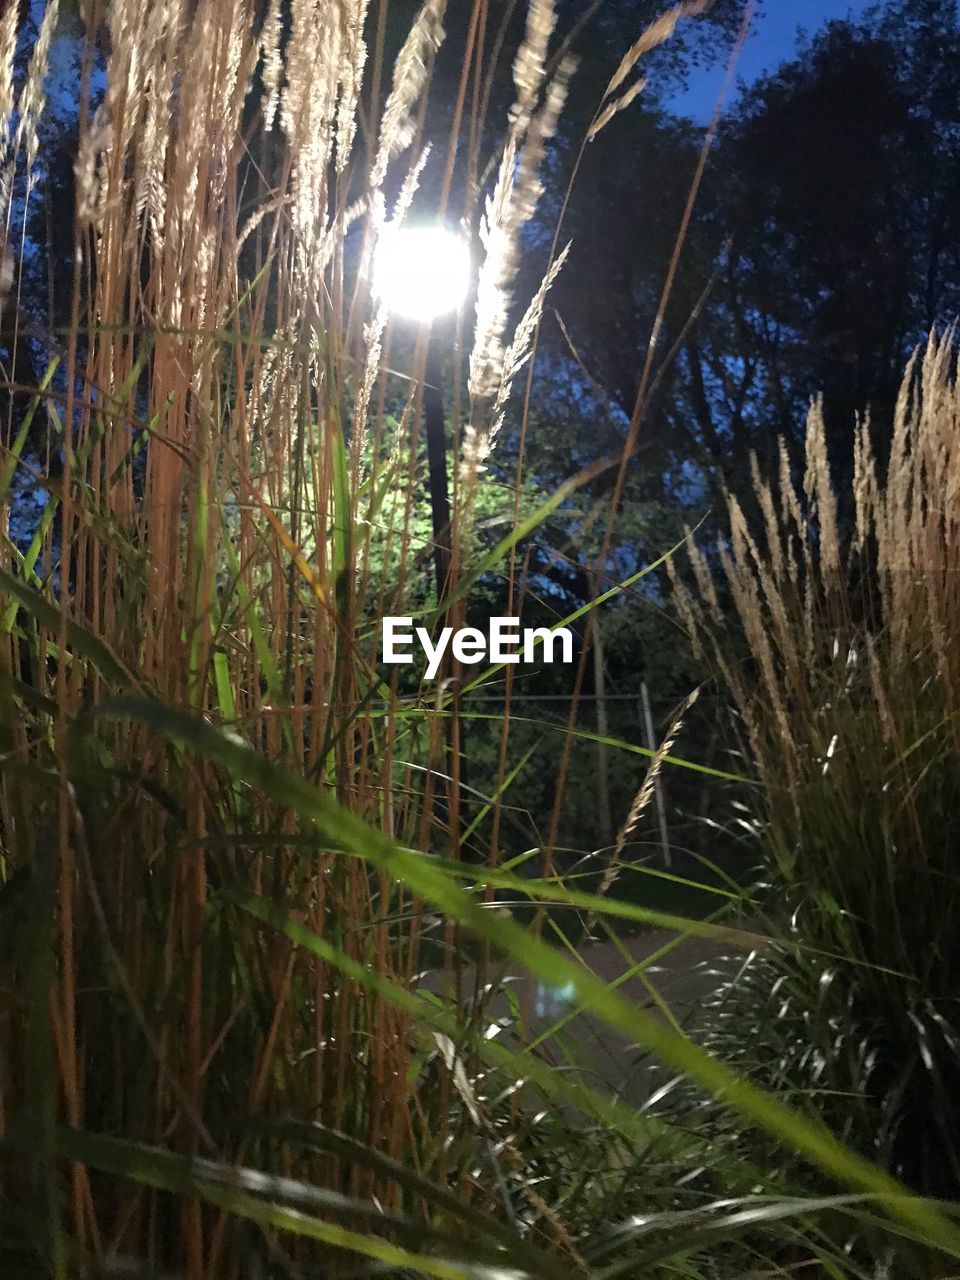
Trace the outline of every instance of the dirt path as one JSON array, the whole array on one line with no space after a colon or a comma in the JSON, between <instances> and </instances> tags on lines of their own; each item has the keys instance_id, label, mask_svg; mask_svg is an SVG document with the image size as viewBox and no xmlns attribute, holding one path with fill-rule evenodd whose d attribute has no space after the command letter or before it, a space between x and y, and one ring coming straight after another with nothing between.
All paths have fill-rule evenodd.
<instances>
[{"instance_id":1,"label":"dirt path","mask_svg":"<svg viewBox=\"0 0 960 1280\"><path fill-rule=\"evenodd\" d=\"M650 1060L643 1050L591 1015L575 1014L548 1052L558 1064L571 1054L590 1066L607 1085L622 1093L625 1099L636 1102L649 1095L654 1081L663 1078L662 1073L652 1071ZM698 1002L710 993L716 982L716 965L727 950L719 942L687 937L645 969L644 975L681 1025L689 1020ZM575 991L548 992L530 976L502 966L493 970L487 980L508 986L535 1030L545 1029L576 1008ZM629 961L613 943L593 943L581 949L580 956L597 978L608 984L615 982L633 966L655 955L676 938L669 931L655 931L622 941ZM622 997L661 1017L656 999L641 976L631 976L617 990ZM502 989L491 997L485 1015L489 1021L512 1021L510 1002ZM472 996L477 978L474 969L462 973L461 991ZM431 975L429 988L454 990L451 976Z\"/></svg>"}]
</instances>

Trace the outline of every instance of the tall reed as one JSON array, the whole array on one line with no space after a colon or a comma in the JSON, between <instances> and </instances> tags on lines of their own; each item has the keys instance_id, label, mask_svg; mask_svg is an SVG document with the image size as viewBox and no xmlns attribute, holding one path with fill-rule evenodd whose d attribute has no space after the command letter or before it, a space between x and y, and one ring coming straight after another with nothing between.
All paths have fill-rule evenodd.
<instances>
[{"instance_id":1,"label":"tall reed","mask_svg":"<svg viewBox=\"0 0 960 1280\"><path fill-rule=\"evenodd\" d=\"M957 507L960 405L953 343L933 336L906 373L882 465L868 419L857 426L852 492L837 494L832 486L822 405L815 401L808 418L803 479L795 481L785 446L776 484L754 471L754 518L731 496L728 502L729 536L714 548L690 547L696 587L675 586L688 629L731 693L758 781L757 816L769 883L769 911L806 949L767 969L751 989L755 996L772 983L782 1002L780 1035L741 1056L764 1078L774 1077L835 1119L841 1131L919 1189L953 1197L960 1186L955 1152L958 1036L958 899L954 891L960 773L960 517ZM747 1016L732 992L737 1021Z\"/></svg>"},{"instance_id":2,"label":"tall reed","mask_svg":"<svg viewBox=\"0 0 960 1280\"><path fill-rule=\"evenodd\" d=\"M428 95L448 16L444 0L424 0L386 65L395 16L362 0L137 0L83 6L82 74L74 89L79 113L70 326L63 335L33 314L29 341L45 343L50 367L25 413L9 412L2 483L5 511L23 472L46 484L46 502L27 548L5 539L3 573L2 881L9 911L27 901L3 992L0 1126L45 1154L35 1178L50 1178L58 1126L141 1141L180 1154L309 1175L312 1184L392 1209L414 1201L390 1161L427 1170L442 1185L457 1171L487 1200L476 1179L453 1059L435 1061L438 1041L395 996L456 943L453 927L427 918L416 890L384 869L373 871L276 800L161 737L143 720L86 714L131 694L227 729L401 845L457 856L465 822L460 751L443 754L457 703L421 701L376 666L377 619L431 606L412 567L422 553L420 416L427 336L395 325L371 294L370 267L384 229L414 215L425 163L440 172L439 217L454 218L481 248L466 422L463 485L456 488L448 616L461 619L471 571L465 527L481 461L490 451L561 256L512 334L509 325L521 233L537 207L545 149L557 124L573 62L547 69L556 14L551 0L532 3L514 63L514 98L492 192L481 209L478 176L495 42L485 42L486 5L477 0L468 23L448 147L428 160ZM75 1257L129 1256L199 1275L239 1274L246 1239L226 1209L98 1174L74 1159L65 1208L48 1183L46 1235L57 1274ZM26 63L14 5L0 22L3 262L29 262L29 214L46 161L41 149L45 83L59 7L50 0ZM381 1158L373 1165L331 1149L285 1145L255 1127L264 1114L320 1121ZM311 952L234 905L249 890L327 947ZM460 164L472 178L455 214L453 178ZM51 430L39 447L33 422L45 414Z\"/></svg>"},{"instance_id":3,"label":"tall reed","mask_svg":"<svg viewBox=\"0 0 960 1280\"><path fill-rule=\"evenodd\" d=\"M4 576L3 880L9 885L50 859L56 967L48 976L54 1109L72 1128L125 1134L181 1152L291 1168L306 1161L317 1184L396 1205L398 1182L337 1154L271 1157L250 1125L265 1112L319 1119L383 1154L427 1165L451 1160L452 1078L425 1092L417 1084L431 1043L392 1002L225 906L220 891L242 884L287 907L346 961L405 989L421 968L423 924L416 894L305 833L295 817L131 723L102 723L79 743L75 730L84 710L122 692L141 694L223 725L312 781L380 830L414 847L456 848L456 789L422 765L438 757L445 718L408 706L376 670L377 618L408 611L420 486L419 413L426 343L394 330L371 297L369 264L384 226L408 216L427 153L424 116L436 52L444 41L445 0L425 0L388 72L385 29L364 1L140 0L87 7L80 105L72 320L43 400L63 470L26 554L6 542ZM116 1182L107 1198L80 1163L73 1165L69 1233L76 1249L184 1264L191 1276L237 1273L226 1213ZM38 164L38 125L58 5L50 3L15 100L16 5L0 24L5 161L4 254L17 254ZM517 64L525 118L513 120L508 152L533 128L548 139L562 95L542 65L554 10L536 5ZM481 262L481 281L510 279L493 257L513 255L543 153L529 152L514 196L512 170L501 178L499 200L521 206ZM23 1114L33 1071L29 1054L4 1053L0 1084L3 1125ZM496 383L509 339L505 305L483 327L477 356ZM36 990L4 996L4 1046L25 1019L43 1044ZM31 433L10 417L4 500L18 465L31 466ZM471 36L459 87L472 95L490 72L484 47ZM452 166L461 142L456 128L437 163ZM476 230L475 209L465 207L464 230Z\"/></svg>"},{"instance_id":4,"label":"tall reed","mask_svg":"<svg viewBox=\"0 0 960 1280\"><path fill-rule=\"evenodd\" d=\"M703 1143L631 1109L580 1072L555 1072L540 1045L487 1020L483 963L465 989L466 963L501 949L694 1077L839 1179L873 1195L901 1224L960 1256L955 1228L835 1141L734 1078L684 1037L521 926L495 896L592 913L614 906L556 882L458 860L467 833L498 862L500 818L515 768L505 724L497 788L481 798L464 786L459 671L431 690L377 669L377 620L407 611L462 621L472 582L504 561L591 471L549 496L491 551L472 535L477 489L517 372L528 358L556 261L511 333L518 239L537 206L544 158L573 64L550 62L555 13L550 0L530 4L492 186L480 202L495 51L485 0L470 5L447 140L428 160L428 92L449 15L443 0L424 0L387 61L396 15L365 0L96 0L84 5L69 325L18 310L18 275L30 261L29 212L43 172L41 113L58 5L47 5L29 54L8 10L0 23L3 254L16 265L9 300L15 333L50 359L37 388L10 396L0 494L7 520L25 476L44 501L27 544L5 535L0 580L0 914L0 1173L3 1263L10 1274L239 1277L402 1266L440 1277L606 1273L610 1243L593 1237L604 1206L644 1204L652 1167L671 1195L678 1160L701 1158ZM454 490L451 568L443 600L424 588L421 413L428 335L393 324L370 292L370 264L385 225L416 213L427 173L440 211L479 244L473 350L453 368L452 451L464 461ZM616 1266L629 1268L652 1247L682 1260L696 1234L675 1243L676 1218L666 1214L666 1245L620 1233ZM585 1179L577 1145L585 1125L608 1161ZM444 1000L420 975L447 962L457 997ZM751 941L712 923L667 920L674 930ZM616 905L632 923L665 923L658 913ZM744 1169L730 1166L728 1186L748 1190ZM714 1205L701 1248L727 1211ZM795 1222L802 1210L784 1202L779 1221Z\"/></svg>"}]
</instances>

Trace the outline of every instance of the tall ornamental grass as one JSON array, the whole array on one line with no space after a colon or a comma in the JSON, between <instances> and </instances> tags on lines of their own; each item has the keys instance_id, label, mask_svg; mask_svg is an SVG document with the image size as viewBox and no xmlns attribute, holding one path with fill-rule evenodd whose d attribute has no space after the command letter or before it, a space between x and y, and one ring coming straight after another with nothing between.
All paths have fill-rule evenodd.
<instances>
[{"instance_id":1,"label":"tall ornamental grass","mask_svg":"<svg viewBox=\"0 0 960 1280\"><path fill-rule=\"evenodd\" d=\"M805 465L798 482L783 447L779 479L772 484L755 469L752 519L732 495L728 503L729 537L716 547L691 547L696 588L677 587L682 614L701 652L719 671L730 693L756 774L757 833L764 854L765 910L790 945L739 971L718 1007L716 1027L725 1052L753 1077L789 1090L812 1113L826 1115L845 1138L919 1190L953 1199L960 1189L956 1143L960 1078L960 900L956 894L960 799L960 407L955 352L950 336L932 339L906 372L892 434L881 461L868 420L857 427L851 492L834 490L821 409L815 402L807 424ZM755 1019L758 1037L750 1044L738 1035L744 1017Z\"/></svg>"},{"instance_id":2,"label":"tall ornamental grass","mask_svg":"<svg viewBox=\"0 0 960 1280\"><path fill-rule=\"evenodd\" d=\"M504 715L496 787L485 796L465 786L461 671L418 690L375 661L379 618L392 613L457 624L476 579L501 571L520 600L520 545L591 471L521 515L519 463L512 530L493 548L477 532L474 503L563 251L531 300L512 299L521 235L541 199L545 156L575 65L556 38L553 3L534 0L507 63L508 110L491 115L502 33L484 0L462 10L454 94L439 117L427 110L433 67L453 15L437 0L400 20L392 6L357 0L120 0L80 5L77 154L68 281L68 324L28 309L20 285L36 251L31 212L54 171L42 114L59 9L51 0L30 47L12 5L0 17L0 195L5 324L46 363L37 387L10 386L0 481L5 517L0 584L0 1271L11 1276L300 1277L399 1270L440 1277L712 1274L711 1242L736 1236L762 1177L721 1153L725 1196L680 1211L677 1172L713 1159L710 1140L626 1105L571 1053L559 1072L518 1005L507 1028L487 1016L489 964L505 952L796 1151L842 1187L823 1201L784 1196L763 1203L768 1270L784 1237L807 1237L812 1214L869 1209L906 1238L960 1258L960 1229L827 1132L741 1080L687 1039L662 1002L651 1012L592 975L562 931L542 937L556 907L752 945L751 935L714 923L669 919L529 872L530 850L504 851L501 818L517 768ZM449 442L454 489L447 575L439 599L424 586L422 410L428 335L392 323L370 291L370 264L384 230L428 206L463 229L477 253L476 288L456 326ZM636 95L635 63L703 0L669 11L635 42L599 99L593 135ZM445 964L456 995L445 999L420 974ZM27 492L36 517L23 538L12 533ZM466 835L484 847L485 864L460 858ZM489 667L469 676L473 686L501 675ZM837 1271L832 1244L811 1245Z\"/></svg>"}]
</instances>

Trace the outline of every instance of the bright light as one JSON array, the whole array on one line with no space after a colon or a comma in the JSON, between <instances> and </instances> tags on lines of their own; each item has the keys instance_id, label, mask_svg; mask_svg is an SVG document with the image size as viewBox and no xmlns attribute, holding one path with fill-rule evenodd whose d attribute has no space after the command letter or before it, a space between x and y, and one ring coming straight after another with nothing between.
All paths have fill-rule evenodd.
<instances>
[{"instance_id":1,"label":"bright light","mask_svg":"<svg viewBox=\"0 0 960 1280\"><path fill-rule=\"evenodd\" d=\"M375 295L390 313L419 321L427 321L457 309L468 291L471 271L470 253L464 239L440 225L387 226L382 229L374 260L373 285Z\"/></svg>"}]
</instances>

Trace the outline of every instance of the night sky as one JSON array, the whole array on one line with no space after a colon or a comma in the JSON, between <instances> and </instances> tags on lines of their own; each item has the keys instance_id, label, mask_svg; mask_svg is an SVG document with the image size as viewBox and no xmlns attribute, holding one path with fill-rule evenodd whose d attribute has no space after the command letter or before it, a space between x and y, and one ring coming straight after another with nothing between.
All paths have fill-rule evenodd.
<instances>
[{"instance_id":1,"label":"night sky","mask_svg":"<svg viewBox=\"0 0 960 1280\"><path fill-rule=\"evenodd\" d=\"M755 20L754 27L738 63L738 77L747 83L791 57L795 48L798 28L811 35L829 19L842 19L861 14L872 0L769 0L764 13ZM679 114L688 115L701 122L710 118L725 69L722 64L693 71L690 76L689 89L668 99L669 105Z\"/></svg>"}]
</instances>

